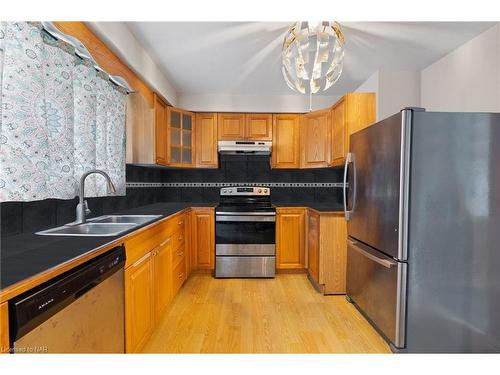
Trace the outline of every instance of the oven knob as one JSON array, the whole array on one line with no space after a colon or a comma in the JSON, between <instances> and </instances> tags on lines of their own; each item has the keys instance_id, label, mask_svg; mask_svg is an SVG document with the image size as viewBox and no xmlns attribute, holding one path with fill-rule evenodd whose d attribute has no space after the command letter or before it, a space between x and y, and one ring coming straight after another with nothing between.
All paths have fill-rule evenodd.
<instances>
[{"instance_id":1,"label":"oven knob","mask_svg":"<svg viewBox=\"0 0 500 375\"><path fill-rule=\"evenodd\" d=\"M268 189L264 189L264 193L268 194L266 193L268 193Z\"/></svg>"},{"instance_id":2,"label":"oven knob","mask_svg":"<svg viewBox=\"0 0 500 375\"><path fill-rule=\"evenodd\" d=\"M259 195L262 191L262 189L258 189L258 190Z\"/></svg>"}]
</instances>

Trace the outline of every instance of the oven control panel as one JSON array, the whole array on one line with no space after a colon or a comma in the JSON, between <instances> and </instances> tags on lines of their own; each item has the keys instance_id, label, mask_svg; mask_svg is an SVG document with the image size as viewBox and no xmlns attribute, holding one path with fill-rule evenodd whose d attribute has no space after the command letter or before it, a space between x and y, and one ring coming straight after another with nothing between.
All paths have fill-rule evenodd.
<instances>
[{"instance_id":1,"label":"oven control panel","mask_svg":"<svg viewBox=\"0 0 500 375\"><path fill-rule=\"evenodd\" d=\"M270 188L260 186L262 187L227 187L221 188L220 192L220 196L236 196L240 195L243 196L270 196Z\"/></svg>"}]
</instances>

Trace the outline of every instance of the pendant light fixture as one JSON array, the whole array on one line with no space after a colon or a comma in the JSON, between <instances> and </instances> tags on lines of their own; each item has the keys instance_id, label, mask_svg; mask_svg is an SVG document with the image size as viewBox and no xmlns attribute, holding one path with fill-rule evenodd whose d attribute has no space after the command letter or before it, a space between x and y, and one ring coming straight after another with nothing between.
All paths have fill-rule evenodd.
<instances>
[{"instance_id":1,"label":"pendant light fixture","mask_svg":"<svg viewBox=\"0 0 500 375\"><path fill-rule=\"evenodd\" d=\"M345 40L339 24L332 21L326 21L318 22L307 21L303 22L297 22L290 27L284 39L282 50L282 73L287 84L292 90L304 94L310 94L310 111L312 107L312 95L328 89L339 79L342 72Z\"/></svg>"}]
</instances>

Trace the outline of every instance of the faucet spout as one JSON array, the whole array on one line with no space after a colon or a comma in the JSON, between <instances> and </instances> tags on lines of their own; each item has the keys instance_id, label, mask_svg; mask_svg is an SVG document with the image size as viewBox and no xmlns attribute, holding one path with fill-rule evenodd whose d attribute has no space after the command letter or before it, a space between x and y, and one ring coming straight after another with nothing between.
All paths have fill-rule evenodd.
<instances>
[{"instance_id":1,"label":"faucet spout","mask_svg":"<svg viewBox=\"0 0 500 375\"><path fill-rule=\"evenodd\" d=\"M86 172L83 174L80 180L79 197L79 202L76 208L76 218L75 223L86 223L86 217L90 212L86 203L88 203L84 199L85 180L89 175L94 173L102 175L107 181L107 191L108 195L116 193L116 188L111 179L107 173L103 171L98 169L94 169Z\"/></svg>"}]
</instances>

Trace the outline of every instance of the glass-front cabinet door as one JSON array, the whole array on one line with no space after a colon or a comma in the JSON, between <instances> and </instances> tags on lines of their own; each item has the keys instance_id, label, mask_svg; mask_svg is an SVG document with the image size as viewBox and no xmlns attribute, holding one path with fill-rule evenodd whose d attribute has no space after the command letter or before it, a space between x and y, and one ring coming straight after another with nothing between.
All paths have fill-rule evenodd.
<instances>
[{"instance_id":1,"label":"glass-front cabinet door","mask_svg":"<svg viewBox=\"0 0 500 375\"><path fill-rule=\"evenodd\" d=\"M194 135L193 131L194 113L172 107L168 107L168 128L169 132L168 153L168 164L174 166L194 166Z\"/></svg>"}]
</instances>

